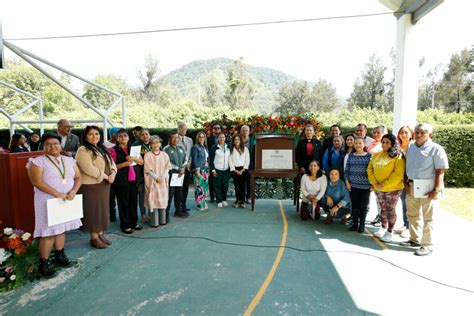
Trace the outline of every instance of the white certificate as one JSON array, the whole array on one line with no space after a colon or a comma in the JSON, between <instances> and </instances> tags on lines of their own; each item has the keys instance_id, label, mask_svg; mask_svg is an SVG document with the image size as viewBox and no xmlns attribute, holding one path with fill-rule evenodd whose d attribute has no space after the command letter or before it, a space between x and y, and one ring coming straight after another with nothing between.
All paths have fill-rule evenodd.
<instances>
[{"instance_id":1,"label":"white certificate","mask_svg":"<svg viewBox=\"0 0 474 316\"><path fill-rule=\"evenodd\" d=\"M262 152L262 169L286 169L293 170L293 151L290 149L279 149L271 150L263 149Z\"/></svg>"},{"instance_id":2,"label":"white certificate","mask_svg":"<svg viewBox=\"0 0 474 316\"><path fill-rule=\"evenodd\" d=\"M414 189L414 197L417 198L428 198L427 194L432 191L434 190L435 183L435 179L414 179L413 183Z\"/></svg>"},{"instance_id":3,"label":"white certificate","mask_svg":"<svg viewBox=\"0 0 474 316\"><path fill-rule=\"evenodd\" d=\"M83 202L82 195L78 193L72 201L67 200L63 201L64 200L58 198L48 199L47 202L47 212L48 226L50 227L55 225L82 218L83 216Z\"/></svg>"},{"instance_id":4,"label":"white certificate","mask_svg":"<svg viewBox=\"0 0 474 316\"><path fill-rule=\"evenodd\" d=\"M136 158L141 158L141 146L132 146L130 150L130 156ZM133 166L137 164L134 162L130 165Z\"/></svg>"},{"instance_id":5,"label":"white certificate","mask_svg":"<svg viewBox=\"0 0 474 316\"><path fill-rule=\"evenodd\" d=\"M184 173L183 175L179 177L179 173L173 173L170 182L170 187L179 187L183 186L184 180Z\"/></svg>"}]
</instances>

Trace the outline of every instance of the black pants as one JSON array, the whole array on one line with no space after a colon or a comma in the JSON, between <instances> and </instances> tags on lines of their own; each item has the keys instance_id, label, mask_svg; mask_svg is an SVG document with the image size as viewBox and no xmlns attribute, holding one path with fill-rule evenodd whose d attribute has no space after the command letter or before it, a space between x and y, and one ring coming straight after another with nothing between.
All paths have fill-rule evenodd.
<instances>
[{"instance_id":1,"label":"black pants","mask_svg":"<svg viewBox=\"0 0 474 316\"><path fill-rule=\"evenodd\" d=\"M353 225L361 229L365 228L365 222L369 204L370 200L370 189L360 189L352 187L350 194L352 205L352 209Z\"/></svg>"},{"instance_id":2,"label":"black pants","mask_svg":"<svg viewBox=\"0 0 474 316\"><path fill-rule=\"evenodd\" d=\"M243 173L245 185L245 197L246 199L250 199L250 178L249 171L247 170Z\"/></svg>"},{"instance_id":3,"label":"black pants","mask_svg":"<svg viewBox=\"0 0 474 316\"><path fill-rule=\"evenodd\" d=\"M187 200L188 193L189 189L189 182L191 178L191 174L189 170L186 169L184 175L183 185L182 190L182 210L186 210L187 208L186 204Z\"/></svg>"},{"instance_id":4,"label":"black pants","mask_svg":"<svg viewBox=\"0 0 474 316\"><path fill-rule=\"evenodd\" d=\"M210 200L213 201L215 200L216 196L215 191L215 187L214 183L215 181L215 177L211 176L213 175L211 173L209 176L209 188Z\"/></svg>"},{"instance_id":5,"label":"black pants","mask_svg":"<svg viewBox=\"0 0 474 316\"><path fill-rule=\"evenodd\" d=\"M110 188L109 201L110 219L111 221L115 221L116 219L116 194L115 189L113 185L111 185Z\"/></svg>"},{"instance_id":6,"label":"black pants","mask_svg":"<svg viewBox=\"0 0 474 316\"><path fill-rule=\"evenodd\" d=\"M137 185L136 181L130 181L125 184L113 184L112 186L114 189L117 196L117 201L119 213L120 224L120 228L123 230L130 228L134 229L137 225L138 216L137 213Z\"/></svg>"},{"instance_id":7,"label":"black pants","mask_svg":"<svg viewBox=\"0 0 474 316\"><path fill-rule=\"evenodd\" d=\"M169 196L168 201L168 205L166 209L166 214L167 220L169 217L169 211L174 197L175 213L176 214L178 214L182 212L182 191L183 187L175 187L169 186ZM169 185L172 177L173 172L174 173L178 173L175 171L169 173Z\"/></svg>"},{"instance_id":8,"label":"black pants","mask_svg":"<svg viewBox=\"0 0 474 316\"><path fill-rule=\"evenodd\" d=\"M232 172L232 176L234 183L236 195L236 201L238 202L242 202L243 204L245 197L245 172L241 175L239 175L234 172ZM242 165L241 167L235 167L235 170L239 171L243 169Z\"/></svg>"}]
</instances>

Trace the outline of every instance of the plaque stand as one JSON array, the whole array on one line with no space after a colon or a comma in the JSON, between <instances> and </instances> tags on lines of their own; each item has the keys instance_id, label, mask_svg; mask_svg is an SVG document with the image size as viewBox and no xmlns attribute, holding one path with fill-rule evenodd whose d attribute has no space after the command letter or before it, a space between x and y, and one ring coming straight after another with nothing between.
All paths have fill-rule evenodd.
<instances>
[{"instance_id":1,"label":"plaque stand","mask_svg":"<svg viewBox=\"0 0 474 316\"><path fill-rule=\"evenodd\" d=\"M255 208L255 182L256 178L292 178L294 183L293 190L293 204L296 205L296 210L299 210L299 200L300 184L298 180L298 170L295 166L294 151L295 153L294 139L294 135L256 135L256 146L255 151L256 155L255 160L255 170L249 170L250 181L251 207L253 212ZM262 150L273 150L277 152L280 150L291 150L291 162L289 164L287 169L262 169Z\"/></svg>"}]
</instances>

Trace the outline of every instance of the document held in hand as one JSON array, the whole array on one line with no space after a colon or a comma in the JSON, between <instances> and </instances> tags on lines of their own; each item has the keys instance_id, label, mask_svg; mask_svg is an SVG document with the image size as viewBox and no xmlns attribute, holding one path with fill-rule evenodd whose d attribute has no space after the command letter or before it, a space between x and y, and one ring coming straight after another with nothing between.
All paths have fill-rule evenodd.
<instances>
[{"instance_id":1,"label":"document held in hand","mask_svg":"<svg viewBox=\"0 0 474 316\"><path fill-rule=\"evenodd\" d=\"M49 227L66 222L77 219L81 219L83 216L83 210L82 195L78 193L73 200L63 200L59 198L55 198L47 200L47 213L48 225Z\"/></svg>"},{"instance_id":2,"label":"document held in hand","mask_svg":"<svg viewBox=\"0 0 474 316\"><path fill-rule=\"evenodd\" d=\"M141 146L132 146L130 149L130 156L136 158L141 158ZM137 164L134 162L130 165L133 166Z\"/></svg>"},{"instance_id":3,"label":"document held in hand","mask_svg":"<svg viewBox=\"0 0 474 316\"><path fill-rule=\"evenodd\" d=\"M413 183L414 187L414 197L417 198L428 198L427 194L432 191L434 190L435 183L435 179L414 179Z\"/></svg>"},{"instance_id":4,"label":"document held in hand","mask_svg":"<svg viewBox=\"0 0 474 316\"><path fill-rule=\"evenodd\" d=\"M183 174L180 178L178 173L173 173L170 182L170 187L179 187L183 186L184 180L184 176Z\"/></svg>"}]
</instances>

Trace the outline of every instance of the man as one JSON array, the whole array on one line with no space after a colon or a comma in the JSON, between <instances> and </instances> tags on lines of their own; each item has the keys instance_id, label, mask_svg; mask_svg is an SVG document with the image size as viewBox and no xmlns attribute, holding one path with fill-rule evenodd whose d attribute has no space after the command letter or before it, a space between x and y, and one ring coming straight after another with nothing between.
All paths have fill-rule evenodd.
<instances>
[{"instance_id":1,"label":"man","mask_svg":"<svg viewBox=\"0 0 474 316\"><path fill-rule=\"evenodd\" d=\"M296 153L296 162L299 169L301 175L307 173L309 165L311 161L316 160L320 163L321 167L322 156L323 156L321 143L314 137L314 133L315 134L313 125L309 124L306 125L304 130L305 138L300 140L297 145L295 155Z\"/></svg>"},{"instance_id":2,"label":"man","mask_svg":"<svg viewBox=\"0 0 474 316\"><path fill-rule=\"evenodd\" d=\"M218 143L218 136L221 131L221 126L218 124L214 124L212 128L212 133L207 139L207 144L209 153L212 147L212 146ZM215 203L215 196L214 181L214 177L209 177L209 185L210 203Z\"/></svg>"},{"instance_id":3,"label":"man","mask_svg":"<svg viewBox=\"0 0 474 316\"><path fill-rule=\"evenodd\" d=\"M189 137L186 136L187 128L186 124L183 122L178 123L178 130L179 140L178 145L184 149L186 156L185 161L186 159L186 165L184 177L182 196L182 208L185 212L189 212L190 210L186 205L189 188L189 182L191 178L191 152L193 145L193 140Z\"/></svg>"},{"instance_id":4,"label":"man","mask_svg":"<svg viewBox=\"0 0 474 316\"><path fill-rule=\"evenodd\" d=\"M244 144L247 148L249 152L250 158L249 170L254 169L255 161L255 148L256 142L255 137L250 135L250 127L247 125L243 125L240 130L241 137ZM245 189L245 203L250 205L250 179L249 172L247 169L244 173Z\"/></svg>"},{"instance_id":5,"label":"man","mask_svg":"<svg viewBox=\"0 0 474 316\"><path fill-rule=\"evenodd\" d=\"M339 125L337 124L333 124L330 128L330 136L324 139L322 146L322 155L323 153L323 156L327 149L332 148L333 144L333 138L341 135L341 129Z\"/></svg>"},{"instance_id":6,"label":"man","mask_svg":"<svg viewBox=\"0 0 474 316\"><path fill-rule=\"evenodd\" d=\"M57 124L57 133L61 138L61 144L62 150L61 154L71 157L75 157L77 151L80 146L80 142L79 137L71 133L71 129L72 127L70 122L66 119L60 119Z\"/></svg>"},{"instance_id":7,"label":"man","mask_svg":"<svg viewBox=\"0 0 474 316\"><path fill-rule=\"evenodd\" d=\"M130 138L130 142L132 145L135 141L139 140L141 131L143 130L143 127L141 126L136 126L132 128L132 134Z\"/></svg>"},{"instance_id":8,"label":"man","mask_svg":"<svg viewBox=\"0 0 474 316\"><path fill-rule=\"evenodd\" d=\"M367 125L362 123L358 123L355 129L355 133L357 137L363 138L365 146L368 148L374 140L374 139L368 136L366 136L367 132Z\"/></svg>"},{"instance_id":9,"label":"man","mask_svg":"<svg viewBox=\"0 0 474 316\"><path fill-rule=\"evenodd\" d=\"M186 160L186 153L182 147L178 146L179 141L178 136L179 136L177 131L173 131L169 136L169 145L165 146L164 150L168 155L170 159L171 167L169 173L170 182L173 174L178 173L180 177L184 176L186 167L187 167ZM172 200L174 199L175 210L174 217L188 217L189 213L182 209L182 187L174 187L169 186L169 192L168 205L166 209L166 221L169 222L169 212Z\"/></svg>"},{"instance_id":10,"label":"man","mask_svg":"<svg viewBox=\"0 0 474 316\"><path fill-rule=\"evenodd\" d=\"M433 129L430 124L418 124L415 128L415 142L409 146L406 156L406 171L407 181L405 182L407 213L409 224L410 238L408 242L401 245L415 247L422 246L413 253L418 256L425 256L430 254L433 250L432 234L433 230L433 223L432 223L434 212L437 212L438 204L438 198L444 187L444 176L445 170L449 168L447 155L443 147L431 140ZM422 198L414 197L414 188L417 180L430 180L432 189Z\"/></svg>"}]
</instances>

